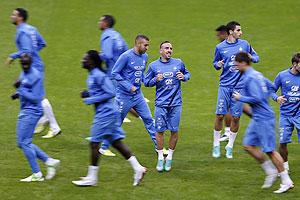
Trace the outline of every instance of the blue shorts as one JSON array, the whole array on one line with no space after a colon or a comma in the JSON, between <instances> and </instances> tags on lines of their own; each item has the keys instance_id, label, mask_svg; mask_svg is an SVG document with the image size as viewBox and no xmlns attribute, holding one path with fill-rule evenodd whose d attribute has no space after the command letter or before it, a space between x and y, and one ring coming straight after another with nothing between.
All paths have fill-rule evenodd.
<instances>
[{"instance_id":1,"label":"blue shorts","mask_svg":"<svg viewBox=\"0 0 300 200\"><path fill-rule=\"evenodd\" d=\"M182 106L173 106L171 107L155 107L155 128L157 132L163 132L168 129L169 130L172 132L178 132L180 121Z\"/></svg>"},{"instance_id":2,"label":"blue shorts","mask_svg":"<svg viewBox=\"0 0 300 200\"><path fill-rule=\"evenodd\" d=\"M243 140L243 145L246 146L258 146L262 148L262 151L266 153L275 151L276 145L275 124L275 117L274 119L264 120L256 120L252 119L246 131L246 133Z\"/></svg>"},{"instance_id":3,"label":"blue shorts","mask_svg":"<svg viewBox=\"0 0 300 200\"><path fill-rule=\"evenodd\" d=\"M293 142L292 141L292 133L294 129L295 128L296 128L298 136L298 142L300 142L299 138L300 132L300 116L286 116L280 115L279 122L279 129L278 134L279 132L279 142L280 144Z\"/></svg>"},{"instance_id":4,"label":"blue shorts","mask_svg":"<svg viewBox=\"0 0 300 200\"><path fill-rule=\"evenodd\" d=\"M126 138L123 130L120 125L119 119L121 118L116 115L117 116L110 116L103 118L102 116L101 118L96 114L91 130L91 142L103 142L103 140L105 140L111 145L114 141L122 139Z\"/></svg>"},{"instance_id":5,"label":"blue shorts","mask_svg":"<svg viewBox=\"0 0 300 200\"><path fill-rule=\"evenodd\" d=\"M220 86L218 90L218 97L216 109L216 114L220 115L224 115L230 112L233 117L240 117L242 113L243 107L243 103L232 98L233 93L236 92L243 94L243 89L238 89L223 87Z\"/></svg>"}]
</instances>

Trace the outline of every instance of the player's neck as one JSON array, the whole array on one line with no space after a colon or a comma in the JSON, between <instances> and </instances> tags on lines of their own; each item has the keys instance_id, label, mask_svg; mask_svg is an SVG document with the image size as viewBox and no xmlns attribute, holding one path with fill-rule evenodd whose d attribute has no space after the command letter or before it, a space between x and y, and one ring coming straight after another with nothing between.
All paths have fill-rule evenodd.
<instances>
[{"instance_id":1,"label":"player's neck","mask_svg":"<svg viewBox=\"0 0 300 200\"><path fill-rule=\"evenodd\" d=\"M139 55L143 54L139 52L137 47L135 46L133 50L134 50L135 54Z\"/></svg>"},{"instance_id":2,"label":"player's neck","mask_svg":"<svg viewBox=\"0 0 300 200\"><path fill-rule=\"evenodd\" d=\"M238 40L237 39L230 35L229 35L227 39L227 42L230 43L234 43Z\"/></svg>"},{"instance_id":3,"label":"player's neck","mask_svg":"<svg viewBox=\"0 0 300 200\"><path fill-rule=\"evenodd\" d=\"M160 57L161 62L169 62L170 58L168 58Z\"/></svg>"},{"instance_id":4,"label":"player's neck","mask_svg":"<svg viewBox=\"0 0 300 200\"><path fill-rule=\"evenodd\" d=\"M299 75L299 71L294 68L296 67L292 67L291 69L291 73L295 75Z\"/></svg>"}]
</instances>

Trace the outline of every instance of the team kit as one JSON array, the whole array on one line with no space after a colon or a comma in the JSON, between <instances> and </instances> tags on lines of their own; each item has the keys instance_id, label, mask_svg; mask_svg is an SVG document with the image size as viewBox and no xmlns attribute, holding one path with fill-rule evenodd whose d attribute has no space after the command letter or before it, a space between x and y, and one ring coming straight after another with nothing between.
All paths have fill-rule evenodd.
<instances>
[{"instance_id":1,"label":"team kit","mask_svg":"<svg viewBox=\"0 0 300 200\"><path fill-rule=\"evenodd\" d=\"M134 47L130 49L120 33L114 29L115 21L114 17L110 15L103 15L99 21L99 28L102 32L100 40L101 53L95 50L88 50L82 57L82 68L87 71L88 75L86 82L88 88L80 93L85 105L93 105L95 112L89 136L91 157L86 176L71 182L77 186L96 186L98 182L99 161L100 155L109 156L116 156L110 149L111 146L120 153L133 169L133 186L139 186L148 169L142 165L134 154L123 141L125 133L121 127L128 113L133 112L141 118L153 144L154 150L157 154L157 160L156 171L161 172L168 172L172 170L173 154L177 145L182 105L181 84L188 81L191 75L181 59L173 58L173 44L169 41L162 41L159 47L159 58L149 64L147 71L148 56L146 52L149 48L150 40L146 35L137 35L134 41ZM258 63L260 58L248 41L241 39L242 33L241 25L234 20L225 25L220 26L216 30L217 36L220 42L216 47L213 62L214 69L221 71L216 108L216 114L213 132L212 158L221 158L220 143L226 141L225 154L226 158L233 159L233 147L239 128L240 116L244 113L251 118L243 140L244 150L260 164L266 175L262 188L270 188L278 178L282 179L280 186L274 193L283 193L295 187L289 175L288 150L287 146L292 140L292 133L295 128L300 134L300 53L293 54L291 61L291 66L278 73L274 81L270 81L252 67L252 63ZM46 96L44 88L44 64L38 53L46 47L46 43L37 28L26 23L28 18L28 12L22 8L17 8L12 12L11 20L17 29L15 41L18 51L9 55L6 61L7 66L18 58L22 71L18 79L14 84L16 91L10 98L20 100L20 112L18 117L16 134L18 147L23 151L32 170L32 175L19 181L26 182L35 182L53 179L61 160L53 158L32 142L35 133L40 133L49 125L49 131L43 138L52 138L60 134L61 130L56 120L50 103ZM146 99L141 90L142 83L146 87L156 87L154 118L153 118ZM276 152L275 114L268 101L269 97L280 104L279 131L279 150ZM169 150L164 149L164 132L170 130ZM43 176L38 163L38 159L42 161L47 168L47 174ZM223 127L223 120L225 124L225 134L221 134ZM281 94L276 94L280 88Z\"/></svg>"}]
</instances>

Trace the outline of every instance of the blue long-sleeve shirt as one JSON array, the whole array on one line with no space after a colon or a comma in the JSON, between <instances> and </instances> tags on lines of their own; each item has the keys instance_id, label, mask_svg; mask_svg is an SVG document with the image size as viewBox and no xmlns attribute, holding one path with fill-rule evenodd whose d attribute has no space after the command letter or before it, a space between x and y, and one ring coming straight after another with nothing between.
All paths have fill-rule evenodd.
<instances>
[{"instance_id":1,"label":"blue long-sleeve shirt","mask_svg":"<svg viewBox=\"0 0 300 200\"><path fill-rule=\"evenodd\" d=\"M18 51L9 55L13 59L20 58L22 54L27 53L31 54L32 58L32 63L31 67L33 67L37 69L42 72L44 71L44 65L39 55L39 51L45 47L46 46L46 42L36 28L26 23L21 24L17 26L16 38L15 40Z\"/></svg>"},{"instance_id":2,"label":"blue long-sleeve shirt","mask_svg":"<svg viewBox=\"0 0 300 200\"><path fill-rule=\"evenodd\" d=\"M105 61L107 69L107 73L110 77L111 71L115 63L121 54L128 50L128 47L125 41L119 32L116 31L112 28L108 28L103 31L101 35L101 39L100 44L101 48L101 52L100 56L103 61Z\"/></svg>"},{"instance_id":3,"label":"blue long-sleeve shirt","mask_svg":"<svg viewBox=\"0 0 300 200\"><path fill-rule=\"evenodd\" d=\"M87 82L89 97L88 97L84 99L84 103L88 105L94 104L96 109L96 115L101 117L105 117L113 114L117 112L117 110L113 102L113 98L115 97L115 89L112 82L108 76L97 68L95 68L89 72L89 76L88 77Z\"/></svg>"},{"instance_id":4,"label":"blue long-sleeve shirt","mask_svg":"<svg viewBox=\"0 0 300 200\"><path fill-rule=\"evenodd\" d=\"M240 101L246 103L247 103L251 106L252 110L253 119L255 120L259 120L270 119L274 117L275 117L275 115L268 101L270 95L270 91L273 86L272 85L270 81L264 77L261 73L257 71L252 68L250 68L243 74L245 75L244 79L244 83L245 87L244 95L241 96Z\"/></svg>"},{"instance_id":5,"label":"blue long-sleeve shirt","mask_svg":"<svg viewBox=\"0 0 300 200\"><path fill-rule=\"evenodd\" d=\"M148 55L145 53L140 55L135 52L134 53L134 49L129 49L121 55L115 64L112 71L112 76L117 82L117 93L125 95L131 95L140 94L141 92L141 84L143 81L144 77L144 73L147 61L148 61ZM134 86L138 89L134 92L131 92L132 85L133 87Z\"/></svg>"},{"instance_id":6,"label":"blue long-sleeve shirt","mask_svg":"<svg viewBox=\"0 0 300 200\"><path fill-rule=\"evenodd\" d=\"M243 75L236 69L235 60L235 55L239 52L243 51L248 53L251 54L252 58L252 62L256 63L259 62L259 57L255 51L251 46L246 40L239 39L234 43L230 43L226 40L225 40L217 45L215 49L213 64L216 70L220 70L221 69L217 64L219 61L224 60L224 64L222 68L222 72L220 76L220 81L219 85L224 87L228 87L243 88Z\"/></svg>"},{"instance_id":7,"label":"blue long-sleeve shirt","mask_svg":"<svg viewBox=\"0 0 300 200\"><path fill-rule=\"evenodd\" d=\"M184 63L179 59L172 58L167 62L163 62L159 59L149 64L148 70L146 74L144 83L146 87L151 87L156 86L156 91L155 106L162 107L177 106L182 105L181 88L181 82L176 76L176 72L182 72L184 76L184 81L188 81L190 78L190 73L185 67ZM156 78L157 74L163 74L163 79L157 83Z\"/></svg>"},{"instance_id":8,"label":"blue long-sleeve shirt","mask_svg":"<svg viewBox=\"0 0 300 200\"><path fill-rule=\"evenodd\" d=\"M25 73L26 72L21 72L19 79L21 83L19 88L17 90L18 95L19 93L21 111L24 110L29 110L42 113L43 111L41 104L41 102L43 98L42 76L40 72L36 69L31 67L29 71Z\"/></svg>"},{"instance_id":9,"label":"blue long-sleeve shirt","mask_svg":"<svg viewBox=\"0 0 300 200\"><path fill-rule=\"evenodd\" d=\"M290 69L286 69L278 74L275 79L274 82L274 89L272 94L271 95L273 100L276 101L278 97L276 93L280 87L281 89L281 95L288 100L285 103L281 104L280 109L280 114L286 116L291 116L295 115L300 116L300 74L293 74Z\"/></svg>"}]
</instances>

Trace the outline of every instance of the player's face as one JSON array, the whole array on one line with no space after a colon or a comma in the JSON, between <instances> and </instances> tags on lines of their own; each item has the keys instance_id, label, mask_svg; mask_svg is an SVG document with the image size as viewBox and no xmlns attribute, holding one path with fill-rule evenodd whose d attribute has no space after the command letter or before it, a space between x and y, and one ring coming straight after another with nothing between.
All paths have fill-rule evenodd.
<instances>
[{"instance_id":1,"label":"player's face","mask_svg":"<svg viewBox=\"0 0 300 200\"><path fill-rule=\"evenodd\" d=\"M161 57L168 60L169 59L172 57L173 48L171 43L166 43L162 45L160 49L160 51Z\"/></svg>"},{"instance_id":2,"label":"player's face","mask_svg":"<svg viewBox=\"0 0 300 200\"><path fill-rule=\"evenodd\" d=\"M221 42L225 40L228 36L227 32L223 31L217 31L216 34L217 39Z\"/></svg>"},{"instance_id":3,"label":"player's face","mask_svg":"<svg viewBox=\"0 0 300 200\"><path fill-rule=\"evenodd\" d=\"M86 69L90 69L90 65L91 67L90 62L91 64L89 56L88 54L85 54L82 60L82 67Z\"/></svg>"},{"instance_id":4,"label":"player's face","mask_svg":"<svg viewBox=\"0 0 300 200\"><path fill-rule=\"evenodd\" d=\"M99 20L98 24L99 26L100 31L101 30L105 30L106 26L107 28L107 23L105 22L104 17L101 17Z\"/></svg>"},{"instance_id":5,"label":"player's face","mask_svg":"<svg viewBox=\"0 0 300 200\"><path fill-rule=\"evenodd\" d=\"M296 65L296 62L293 66L299 75L300 73L300 62L298 63Z\"/></svg>"},{"instance_id":6,"label":"player's face","mask_svg":"<svg viewBox=\"0 0 300 200\"><path fill-rule=\"evenodd\" d=\"M236 26L233 32L232 33L233 37L236 39L237 39L241 38L242 34L241 26Z\"/></svg>"},{"instance_id":7,"label":"player's face","mask_svg":"<svg viewBox=\"0 0 300 200\"><path fill-rule=\"evenodd\" d=\"M142 40L139 40L137 45L139 52L139 53L143 54L144 53L148 50L150 43L150 42L145 39L140 39Z\"/></svg>"},{"instance_id":8,"label":"player's face","mask_svg":"<svg viewBox=\"0 0 300 200\"><path fill-rule=\"evenodd\" d=\"M248 65L247 66L246 62L239 62L235 61L236 68L240 71L243 72L246 70Z\"/></svg>"},{"instance_id":9,"label":"player's face","mask_svg":"<svg viewBox=\"0 0 300 200\"><path fill-rule=\"evenodd\" d=\"M11 22L16 25L17 23L20 19L19 12L16 10L15 9L12 13L10 19L11 17Z\"/></svg>"},{"instance_id":10,"label":"player's face","mask_svg":"<svg viewBox=\"0 0 300 200\"><path fill-rule=\"evenodd\" d=\"M31 62L31 60L29 59L21 59L20 61L22 68L24 72L28 72L30 68Z\"/></svg>"}]
</instances>

